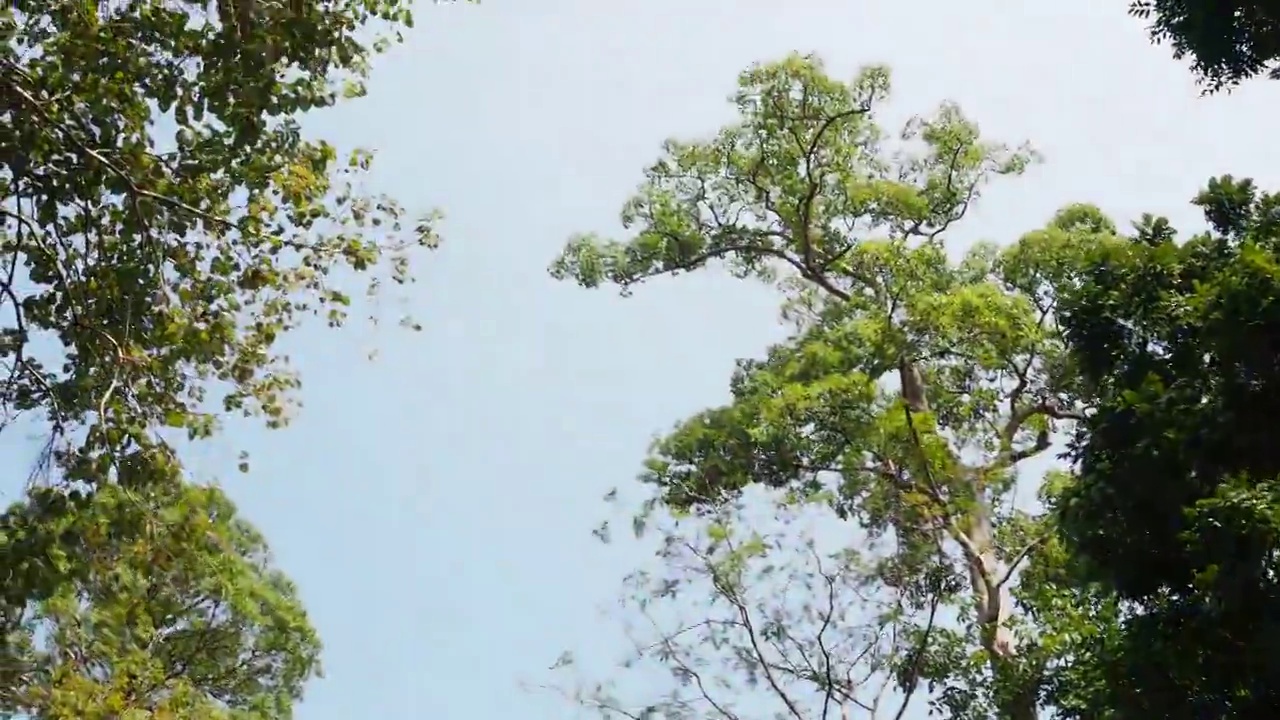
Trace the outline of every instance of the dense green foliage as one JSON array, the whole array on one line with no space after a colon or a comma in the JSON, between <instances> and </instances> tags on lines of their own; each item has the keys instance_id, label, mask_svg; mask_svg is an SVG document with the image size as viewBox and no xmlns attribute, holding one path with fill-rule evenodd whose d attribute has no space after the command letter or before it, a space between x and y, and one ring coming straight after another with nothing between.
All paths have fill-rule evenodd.
<instances>
[{"instance_id":1,"label":"dense green foliage","mask_svg":"<svg viewBox=\"0 0 1280 720\"><path fill-rule=\"evenodd\" d=\"M830 718L840 711L899 718L915 703L952 720L1060 718L1228 717L1275 706L1277 471L1268 422L1278 399L1276 274L1280 200L1226 177L1197 198L1213 230L1180 245L1166 220L1145 216L1131 238L1092 205L1068 205L1045 226L1003 247L979 243L958 254L944 243L990 177L1021 173L1032 155L988 143L952 105L909 124L901 145L891 145L874 120L888 89L887 71L870 67L849 84L832 79L814 58L793 56L743 72L735 101L740 120L701 142L669 141L622 214L629 238L574 237L551 271L591 288L608 282L626 291L645 279L721 264L738 276L761 279L779 288L792 334L759 359L741 360L730 382L731 401L688 418L655 444L641 479L651 491L634 520L636 532L661 532L656 560L630 577L626 599L645 631L624 667L663 666L674 681L668 695L631 699L607 683L574 690L578 700L607 718ZM1045 470L1053 438L1071 438L1068 466ZM1040 503L1017 502L1032 484Z\"/></svg>"},{"instance_id":2,"label":"dense green foliage","mask_svg":"<svg viewBox=\"0 0 1280 720\"><path fill-rule=\"evenodd\" d=\"M1095 388L1094 415L1080 428L1079 479L1062 500L1063 531L1080 558L1081 579L1101 581L1138 609L1125 622L1123 642L1110 649L1103 704L1128 717L1244 717L1275 708L1280 700L1280 619L1280 578L1276 574L1280 541L1280 456L1273 423L1280 401L1280 198L1228 175L1213 181L1195 201L1203 209L1211 230L1179 243L1167 222L1147 217L1130 243L1107 247L1082 266L1087 278L1063 305L1062 320L1084 377Z\"/></svg>"},{"instance_id":3,"label":"dense green foliage","mask_svg":"<svg viewBox=\"0 0 1280 720\"><path fill-rule=\"evenodd\" d=\"M1147 21L1153 42L1171 44L1175 58L1191 58L1193 71L1210 92L1232 87L1245 80L1263 74L1272 79L1280 78L1280 9L1267 0L1136 0L1130 3L1130 13Z\"/></svg>"},{"instance_id":4,"label":"dense green foliage","mask_svg":"<svg viewBox=\"0 0 1280 720\"><path fill-rule=\"evenodd\" d=\"M556 277L629 290L647 279L719 266L777 288L791 335L733 372L728 402L684 420L655 444L642 477L650 492L633 528L662 533L655 565L630 577L628 598L651 632L628 662L657 663L673 677L671 693L628 703L599 686L578 698L608 716L647 718L831 717L841 711L901 717L918 704L952 720L1241 716L1277 707L1280 503L1270 421L1280 401L1280 198L1224 176L1197 198L1211 229L1182 243L1165 220L1146 216L1131 238L1093 206L1072 205L1009 245L947 246L953 231L993 179L1024 173L1035 153L989 141L950 103L888 136L876 121L890 88L888 70L868 67L849 83L830 77L817 59L795 55L744 71L733 99L739 119L704 141L669 141L622 212L628 238L574 237L552 267ZM371 156L301 136L300 114L361 95L369 59L412 20L401 0L196 5L129 0L102 5L57 2L0 16L0 429L43 427L48 440L24 498L0 516L0 715L45 720L285 720L319 665L320 642L262 539L218 489L190 484L172 440L211 438L228 412L261 418L272 429L288 423L300 385L277 341L309 318L344 323L358 274L369 292L412 280L410 254L435 242L430 215L408 225L396 202L362 191ZM1154 1L1132 5L1214 91L1262 73L1280 77L1280 17L1261 4ZM1069 468L1045 469L1054 438L1071 436Z\"/></svg>"},{"instance_id":5,"label":"dense green foliage","mask_svg":"<svg viewBox=\"0 0 1280 720\"><path fill-rule=\"evenodd\" d=\"M217 489L172 483L163 489L152 487L141 497L116 484L86 496L47 489L33 491L27 502L1 517L0 563L12 574L2 599L7 643L0 661L0 707L32 717L101 720L123 717L178 718L288 718L293 702L318 666L319 643L288 581L271 568L263 539L235 515L234 508Z\"/></svg>"},{"instance_id":6,"label":"dense green foliage","mask_svg":"<svg viewBox=\"0 0 1280 720\"><path fill-rule=\"evenodd\" d=\"M650 276L683 272L720 260L734 273L778 283L795 333L760 360L742 361L731 382L732 401L687 420L655 445L644 479L658 490L649 507L666 533L659 576L637 575L637 608L647 612L655 603L709 591L712 615L679 620L688 630L663 634L653 647L683 685L694 665L721 661L723 674L742 676L742 692L714 692L709 683L649 705L673 717L737 717L736 704L773 704L787 717L820 717L835 706L870 707L887 685L897 689L904 709L924 687L948 716L1035 718L1050 662L1062 658L1090 632L1083 613L1044 587L1022 587L1016 571L1029 559L1061 552L1039 517L1013 501L1018 468L1047 450L1053 428L1079 420L1079 391L1052 312L1054 276L1090 237L1107 240L1106 222L1092 207L1069 207L1046 229L1005 250L981 243L954 261L943 242L992 177L1020 174L1034 155L988 142L954 105L909 122L898 147L889 146L874 114L888 93L888 73L867 68L850 84L830 78L814 58L794 56L745 71L734 99L741 119L705 142L669 142L622 216L635 235L624 242L585 236L572 240L552 272L590 287L608 281L625 289ZM809 538L766 533L749 520L751 493L785 513L825 507L860 539L820 553ZM776 583L800 566L810 582L820 576L815 599L784 603ZM924 377L927 398L900 391L910 372ZM1038 625L1015 611L1014 600L1049 617ZM764 700L748 692L757 680L772 690Z\"/></svg>"},{"instance_id":7,"label":"dense green foliage","mask_svg":"<svg viewBox=\"0 0 1280 720\"><path fill-rule=\"evenodd\" d=\"M133 2L9 4L0 18L0 301L1 427L44 427L49 441L27 498L0 516L0 555L6 575L0 611L0 714L38 718L285 718L315 667L318 644L288 583L268 567L264 545L217 490L189 486L170 443L176 430L194 441L215 434L222 413L261 416L271 428L287 423L299 382L275 347L281 337L312 315L334 325L345 321L354 274L365 273L369 290L410 280L409 251L434 242L429 217L407 229L396 203L361 191L371 157L357 150L344 158L328 143L302 138L299 115L361 94L369 58L411 21L407 4L396 0L346 0L330 3L220 3L217 16L206 15L208 4Z\"/></svg>"},{"instance_id":8,"label":"dense green foliage","mask_svg":"<svg viewBox=\"0 0 1280 720\"><path fill-rule=\"evenodd\" d=\"M261 413L274 425L286 419L288 392L297 384L273 349L276 340L310 312L341 321L350 298L331 282L336 267L383 268L396 280L406 280L404 261L390 254L431 238L400 233L400 209L388 199L361 195L356 188L369 157L359 152L342 162L331 145L301 138L296 115L358 93L367 52L352 35L376 13L397 20L407 11L397 2L311 5L307 14L264 14L247 33L211 22L192 22L194 9L140 1L111 4L112 14L100 18L77 3L53 4L45 15L9 14L6 21L16 40L0 50L6 119L0 130L5 176L0 189L6 219L4 300L12 318L3 351L14 368L0 398L13 412L39 411L63 434L81 426L100 426L76 449L90 461L108 447L147 444L156 425L183 428L198 436L211 432L217 409ZM99 480L104 467L66 465L72 479ZM267 44L278 59L264 65Z\"/></svg>"}]
</instances>

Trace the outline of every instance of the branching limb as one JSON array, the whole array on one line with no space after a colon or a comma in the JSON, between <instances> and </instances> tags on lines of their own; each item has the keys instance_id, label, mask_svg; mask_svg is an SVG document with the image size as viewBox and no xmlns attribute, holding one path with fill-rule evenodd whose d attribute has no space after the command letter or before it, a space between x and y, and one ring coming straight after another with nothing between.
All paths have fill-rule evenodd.
<instances>
[{"instance_id":1,"label":"branching limb","mask_svg":"<svg viewBox=\"0 0 1280 720\"><path fill-rule=\"evenodd\" d=\"M719 574L713 574L712 581L716 589L735 609L746 633L756 658L760 660L766 659L761 647L759 635L752 620L751 613L737 589L725 582ZM761 666L767 683L781 701L791 716L797 720L805 720L796 702L781 686L767 662L762 662ZM728 544L731 552L736 549L730 540Z\"/></svg>"},{"instance_id":2,"label":"branching limb","mask_svg":"<svg viewBox=\"0 0 1280 720\"><path fill-rule=\"evenodd\" d=\"M903 689L903 697L897 711L894 716L894 720L902 720L919 686L919 674L922 667L924 656L928 649L932 633L934 629L938 610L941 604L942 594L941 589L935 589L932 595L925 627L911 655L911 664L906 685Z\"/></svg>"},{"instance_id":3,"label":"branching limb","mask_svg":"<svg viewBox=\"0 0 1280 720\"><path fill-rule=\"evenodd\" d=\"M1048 535L1043 535L1034 539L1028 543L1012 557L1008 563L1005 571L995 585L997 589L1003 588L1010 580L1015 572L1023 561L1038 547L1048 539Z\"/></svg>"},{"instance_id":4,"label":"branching limb","mask_svg":"<svg viewBox=\"0 0 1280 720\"><path fill-rule=\"evenodd\" d=\"M1065 409L1052 402L1046 401L1024 405L1014 410L1000 432L999 437L1002 449L992 467L997 468L1009 467L1041 452L1050 446L1050 439L1047 432L1040 433L1033 445L1025 448L1015 449L1013 443L1018 432L1027 421L1034 417L1042 415L1054 419L1079 421L1084 419L1084 415L1077 411Z\"/></svg>"}]
</instances>

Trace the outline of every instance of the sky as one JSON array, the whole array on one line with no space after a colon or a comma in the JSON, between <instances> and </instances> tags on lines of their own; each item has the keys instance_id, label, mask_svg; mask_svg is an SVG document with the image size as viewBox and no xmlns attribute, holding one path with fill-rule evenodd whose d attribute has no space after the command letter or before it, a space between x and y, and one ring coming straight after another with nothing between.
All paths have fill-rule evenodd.
<instances>
[{"instance_id":1,"label":"sky","mask_svg":"<svg viewBox=\"0 0 1280 720\"><path fill-rule=\"evenodd\" d=\"M1255 177L1263 187L1280 188L1280 146L1268 130L1280 108L1280 83L1252 82L1230 96L1200 98L1186 67L1152 46L1121 0L952 2L944 0L699 0L484 0L480 6L420 3L406 43L375 62L369 97L307 119L306 130L343 146L376 150L373 183L413 211L444 210L444 246L423 263L407 303L425 330L413 334L394 327L304 330L288 342L305 384L302 416L283 432L238 425L229 437L194 452L197 471L220 480L273 544L280 565L293 577L326 644L326 677L311 684L298 720L558 720L577 716L561 699L520 688L547 679L546 669L566 647L603 659L623 650L611 606L621 577L644 559L644 548L624 542L602 547L589 533L608 512L600 496L635 477L649 440L692 412L724 400L734 359L757 354L782 333L770 291L711 273L651 284L628 298L551 281L544 269L573 231L619 232L617 212L666 137L705 137L733 117L726 99L740 69L796 50L821 54L833 74L850 78L863 63L888 63L896 84L887 124L953 99L994 139L1032 141L1047 160L1023 177L994 185L954 237L1009 242L1069 202L1093 201L1122 221L1151 210L1190 227L1197 219L1186 201L1215 173ZM236 450L245 445L255 454L251 473L235 474Z\"/></svg>"}]
</instances>

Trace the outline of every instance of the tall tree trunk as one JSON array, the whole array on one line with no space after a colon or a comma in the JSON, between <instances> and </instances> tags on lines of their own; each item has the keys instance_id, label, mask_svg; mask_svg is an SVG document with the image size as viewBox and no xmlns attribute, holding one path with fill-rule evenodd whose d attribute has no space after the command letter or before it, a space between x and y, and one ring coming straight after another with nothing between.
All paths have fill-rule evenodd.
<instances>
[{"instance_id":1,"label":"tall tree trunk","mask_svg":"<svg viewBox=\"0 0 1280 720\"><path fill-rule=\"evenodd\" d=\"M1013 601L1004 577L1005 569L997 554L987 501L980 485L975 480L974 507L962 543L965 547L981 642L988 655L992 676L998 690L1000 717L1004 720L1037 720L1037 695L1027 687L1027 678L1022 677L1018 667L1016 635L1008 624Z\"/></svg>"}]
</instances>

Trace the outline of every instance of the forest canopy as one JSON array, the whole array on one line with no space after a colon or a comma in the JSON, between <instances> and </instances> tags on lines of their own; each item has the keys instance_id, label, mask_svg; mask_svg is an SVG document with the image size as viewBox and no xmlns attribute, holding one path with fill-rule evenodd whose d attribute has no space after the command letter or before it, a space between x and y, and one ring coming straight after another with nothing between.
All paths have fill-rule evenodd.
<instances>
[{"instance_id":1,"label":"forest canopy","mask_svg":"<svg viewBox=\"0 0 1280 720\"><path fill-rule=\"evenodd\" d=\"M1130 3L1129 13L1147 22L1151 39L1158 44L1168 43L1177 59L1189 59L1196 77L1210 93L1233 88L1243 81L1261 75L1273 80L1280 77L1280 12L1269 0L1136 0Z\"/></svg>"},{"instance_id":2,"label":"forest canopy","mask_svg":"<svg viewBox=\"0 0 1280 720\"><path fill-rule=\"evenodd\" d=\"M629 579L624 600L645 629L622 668L663 668L671 674L670 693L630 699L589 681L573 690L578 701L607 717L657 718L834 717L840 712L900 718L915 703L947 718L1231 717L1269 704L1273 641L1264 617L1274 606L1275 468L1263 419L1276 403L1272 305L1277 265L1275 198L1229 176L1213 180L1198 198L1210 230L1181 241L1166 219L1150 214L1126 231L1092 204L1073 204L1009 244L952 245L951 233L994 180L1015 177L1037 158L1030 146L992 142L953 104L945 104L890 135L877 122L891 85L887 69L867 66L850 81L836 78L813 56L795 55L746 69L732 98L739 118L706 141L669 141L621 212L626 238L577 235L552 266L552 274L590 288L609 283L628 293L650 278L718 267L777 287L792 334L757 358L741 360L729 381L731 400L686 419L654 444L641 478L651 490L634 522L637 532L659 532L657 557Z\"/></svg>"},{"instance_id":3,"label":"forest canopy","mask_svg":"<svg viewBox=\"0 0 1280 720\"><path fill-rule=\"evenodd\" d=\"M370 59L412 22L408 4L393 0L343 0L327 3L163 3L130 0L93 7L83 2L8 5L0 18L0 249L0 432L38 431L45 441L23 498L0 515L0 563L6 578L0 598L0 715L44 720L173 719L239 720L289 718L306 681L318 671L319 642L291 583L273 566L264 539L240 517L220 488L190 483L177 443L215 438L228 414L259 418L270 428L286 425L295 409L300 382L278 345L283 337L309 319L340 326L359 295L413 280L411 260L436 242L431 214L414 221L393 199L365 192L371 153L302 137L301 114L361 96Z\"/></svg>"},{"instance_id":4,"label":"forest canopy","mask_svg":"<svg viewBox=\"0 0 1280 720\"><path fill-rule=\"evenodd\" d=\"M1245 178L1215 176L1193 200L1206 227L1182 234L1158 213L1115 219L1081 197L1014 238L960 245L956 231L989 191L1024 174L1040 157L1030 144L992 139L955 103L944 103L890 129L883 122L893 83L884 65L836 78L816 56L794 54L745 69L730 100L737 117L707 138L668 140L621 209L622 235L576 234L550 266L554 278L631 294L655 278L719 269L775 289L788 336L733 368L726 401L682 419L637 460L644 497L630 519L635 535L657 538L655 556L624 584L635 649L618 671L660 671L670 682L648 694L627 693L626 677L567 681L574 701L602 717L639 720L894 717L923 712L951 719L1243 718L1280 707L1279 456L1270 426L1280 407L1280 197ZM0 716L36 720L288 720L320 666L321 643L291 580L275 565L266 539L216 484L196 482L183 448L219 437L232 416L284 428L299 409L301 380L281 346L304 323L339 326L415 278L417 263L438 242L437 217L368 190L374 154L303 133L304 115L362 97L372 61L414 24L406 1L9 3L0 13L0 434L39 433L31 469L11 470L21 497L0 513ZM1211 93L1280 73L1280 16L1268 3L1138 0L1129 7Z\"/></svg>"}]
</instances>

